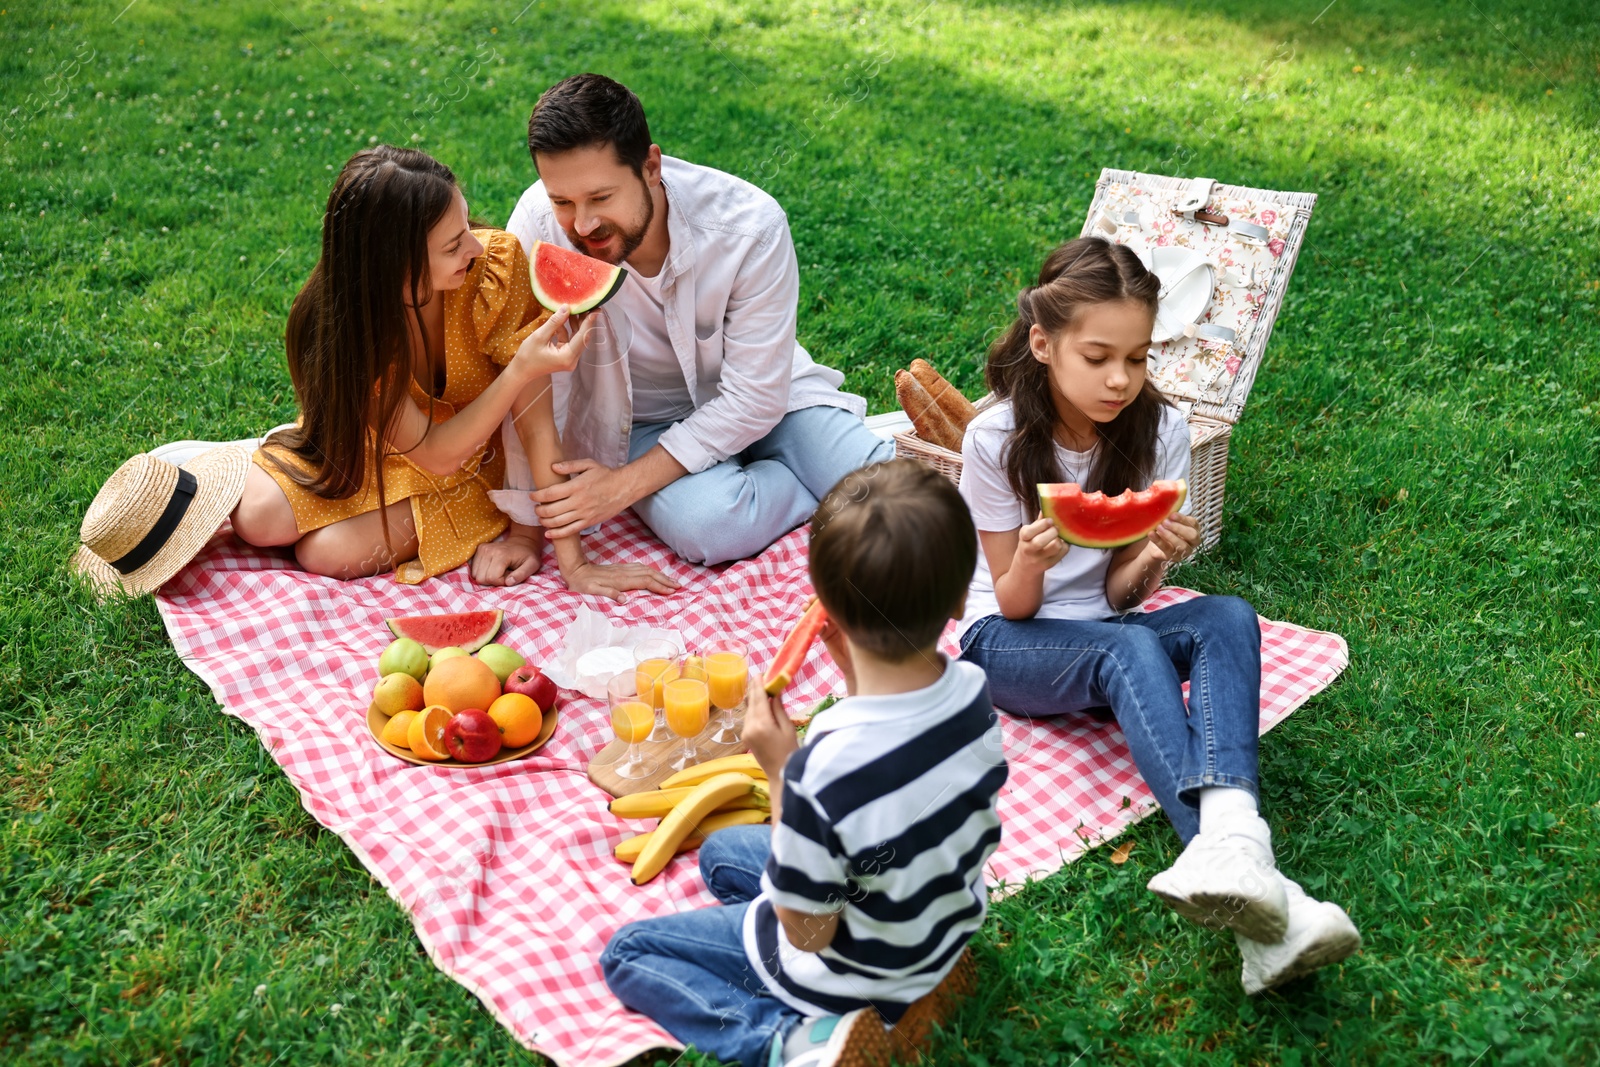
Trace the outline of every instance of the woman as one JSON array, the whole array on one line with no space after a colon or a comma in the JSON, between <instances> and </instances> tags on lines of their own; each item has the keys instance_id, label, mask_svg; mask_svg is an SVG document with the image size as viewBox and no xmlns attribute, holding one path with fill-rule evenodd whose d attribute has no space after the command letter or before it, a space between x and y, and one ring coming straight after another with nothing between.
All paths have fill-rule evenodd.
<instances>
[{"instance_id":1,"label":"woman","mask_svg":"<svg viewBox=\"0 0 1600 1067\"><path fill-rule=\"evenodd\" d=\"M394 569L397 581L412 585L473 559L472 578L487 585L517 584L539 568L543 537L539 529L512 525L486 495L502 483L504 463L497 428L511 412L540 487L564 480L549 469L561 458L547 376L574 367L589 336L589 322L570 330L567 311L549 314L532 297L527 260L516 238L497 230L472 229L464 199L449 168L420 151L380 146L356 153L342 169L326 206L320 259L292 305L285 337L288 363L301 414L297 424L271 434L256 453L232 521L235 532L253 546L294 546L295 558L308 572L351 579ZM630 588L670 593L677 585L656 570L642 565L600 566L587 562L578 537L556 540L557 560L569 589L621 598Z\"/></svg>"}]
</instances>

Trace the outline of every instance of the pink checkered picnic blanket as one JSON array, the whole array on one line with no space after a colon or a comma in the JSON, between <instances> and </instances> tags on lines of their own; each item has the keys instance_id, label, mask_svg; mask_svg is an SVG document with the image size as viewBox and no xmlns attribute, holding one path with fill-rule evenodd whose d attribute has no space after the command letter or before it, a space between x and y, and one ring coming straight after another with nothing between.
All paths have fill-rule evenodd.
<instances>
[{"instance_id":1,"label":"pink checkered picnic blanket","mask_svg":"<svg viewBox=\"0 0 1600 1067\"><path fill-rule=\"evenodd\" d=\"M416 767L389 756L369 737L365 715L379 655L391 637L381 621L388 616L502 608L508 615L501 639L537 663L550 659L581 602L625 625L647 623L679 630L691 647L721 634L747 638L755 664L770 660L809 596L804 530L789 534L758 558L718 569L683 564L627 514L587 542L599 562L647 561L677 577L683 588L669 599L640 594L623 606L566 592L552 565L525 585L505 590L474 587L462 569L412 588L382 578L342 583L305 574L278 557L243 549L224 531L157 598L179 656L209 685L225 712L249 724L294 784L312 817L342 838L408 914L435 966L470 990L524 1044L569 1067L618 1064L652 1047L679 1047L646 1017L625 1011L605 987L596 959L614 929L629 921L715 903L700 881L694 855L676 859L655 882L635 888L610 847L642 827L609 815L605 795L585 778L585 762L611 739L603 703L565 692L558 730L546 748L524 759L484 768ZM989 870L989 882L1005 891L1056 869L1156 809L1115 726L1003 718L1010 777L999 804L1005 833ZM1264 621L1262 730L1268 729L1333 680L1348 662L1345 642L1335 635ZM827 656L815 655L790 691L802 707L843 685ZM1169 604L1197 594L1169 588L1151 603Z\"/></svg>"}]
</instances>

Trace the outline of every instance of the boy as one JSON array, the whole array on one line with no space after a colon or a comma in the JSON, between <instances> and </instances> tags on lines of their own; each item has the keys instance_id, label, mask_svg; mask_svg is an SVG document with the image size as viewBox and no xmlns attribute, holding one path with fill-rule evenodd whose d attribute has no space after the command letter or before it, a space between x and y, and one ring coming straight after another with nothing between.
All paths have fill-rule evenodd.
<instances>
[{"instance_id":1,"label":"boy","mask_svg":"<svg viewBox=\"0 0 1600 1067\"><path fill-rule=\"evenodd\" d=\"M618 930L600 958L607 983L623 1003L652 1017L679 1040L744 1067L855 1067L888 1061L886 1026L914 1023L906 1012L954 969L988 906L981 869L1000 841L995 799L1007 776L1000 731L982 670L941 656L935 647L948 619L960 616L976 560L977 538L966 506L950 481L914 461L889 461L848 474L823 500L812 520L809 573L831 621L823 639L846 679L848 696L814 720L803 748L782 706L751 685L743 738L773 787L772 826L730 828L712 835L700 849L700 871L723 905L635 923Z\"/></svg>"}]
</instances>

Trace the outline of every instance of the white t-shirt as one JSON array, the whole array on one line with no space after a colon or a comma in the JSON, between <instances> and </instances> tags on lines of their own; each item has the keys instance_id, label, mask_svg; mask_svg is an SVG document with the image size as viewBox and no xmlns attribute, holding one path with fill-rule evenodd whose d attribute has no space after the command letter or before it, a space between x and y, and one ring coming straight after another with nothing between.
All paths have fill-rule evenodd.
<instances>
[{"instance_id":1,"label":"white t-shirt","mask_svg":"<svg viewBox=\"0 0 1600 1067\"><path fill-rule=\"evenodd\" d=\"M979 532L1004 532L1018 529L1028 521L1029 510L1014 494L1007 481L1002 460L1003 449L1015 427L1010 402L998 402L983 411L969 424L962 444L963 464L959 488ZM1035 618L1098 620L1115 615L1105 595L1105 585L1112 551L1071 547L1063 559L1044 574L1042 604ZM1154 480L1188 478L1191 451L1189 426L1177 408L1165 408L1158 433ZM962 634L977 621L1000 611L989 566L980 545L977 565L958 633ZM1056 455L1063 481L1083 483L1090 468L1091 452L1071 452L1057 444ZM1192 498L1186 499L1181 511L1188 514Z\"/></svg>"},{"instance_id":2,"label":"white t-shirt","mask_svg":"<svg viewBox=\"0 0 1600 1067\"><path fill-rule=\"evenodd\" d=\"M636 424L676 422L688 417L695 409L681 366L667 334L660 273L648 279L630 268L622 289L614 298L628 318L631 331L627 359L631 387L632 421Z\"/></svg>"}]
</instances>

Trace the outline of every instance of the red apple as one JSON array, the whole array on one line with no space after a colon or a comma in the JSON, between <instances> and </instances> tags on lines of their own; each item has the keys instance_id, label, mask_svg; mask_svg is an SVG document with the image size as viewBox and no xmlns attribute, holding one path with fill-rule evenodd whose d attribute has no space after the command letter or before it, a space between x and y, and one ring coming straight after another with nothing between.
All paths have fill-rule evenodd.
<instances>
[{"instance_id":1,"label":"red apple","mask_svg":"<svg viewBox=\"0 0 1600 1067\"><path fill-rule=\"evenodd\" d=\"M529 697L538 705L542 713L548 713L556 701L558 689L555 683L545 676L539 668L531 664L526 664L513 670L504 682L503 691L509 693L520 693Z\"/></svg>"},{"instance_id":2,"label":"red apple","mask_svg":"<svg viewBox=\"0 0 1600 1067\"><path fill-rule=\"evenodd\" d=\"M452 757L462 762L479 763L492 759L502 748L502 740L498 725L485 711L478 709L465 709L452 717L444 729L444 739L446 747Z\"/></svg>"}]
</instances>

